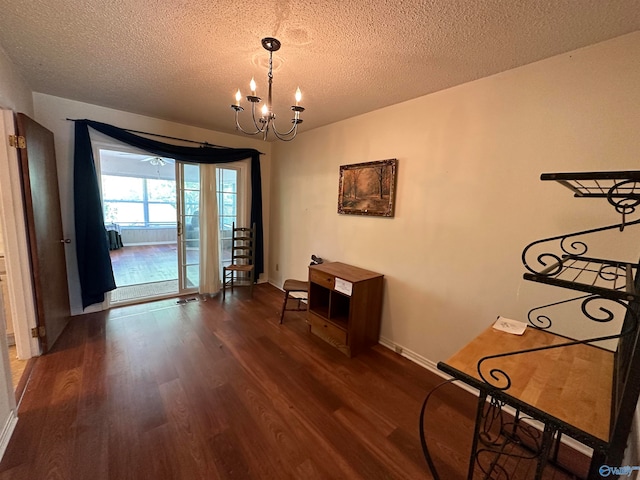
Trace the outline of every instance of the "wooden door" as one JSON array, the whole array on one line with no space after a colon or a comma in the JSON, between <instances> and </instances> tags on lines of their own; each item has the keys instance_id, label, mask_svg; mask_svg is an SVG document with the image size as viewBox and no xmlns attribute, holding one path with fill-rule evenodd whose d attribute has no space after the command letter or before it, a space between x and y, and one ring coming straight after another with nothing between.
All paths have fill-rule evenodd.
<instances>
[{"instance_id":1,"label":"wooden door","mask_svg":"<svg viewBox=\"0 0 640 480\"><path fill-rule=\"evenodd\" d=\"M63 233L53 133L23 114L17 114L17 135L24 137L26 142L25 148L19 148L19 156L33 281L39 337L43 354L49 350L62 332L70 317L70 312L65 254L65 245L70 241L65 239Z\"/></svg>"}]
</instances>

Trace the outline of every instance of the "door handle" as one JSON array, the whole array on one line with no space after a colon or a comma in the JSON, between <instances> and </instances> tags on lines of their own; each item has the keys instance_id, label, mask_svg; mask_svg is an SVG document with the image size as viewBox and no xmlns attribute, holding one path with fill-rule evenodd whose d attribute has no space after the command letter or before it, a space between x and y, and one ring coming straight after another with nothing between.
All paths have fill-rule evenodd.
<instances>
[{"instance_id":1,"label":"door handle","mask_svg":"<svg viewBox=\"0 0 640 480\"><path fill-rule=\"evenodd\" d=\"M71 242L71 240L69 239L62 239L61 238L60 243L70 244Z\"/></svg>"}]
</instances>

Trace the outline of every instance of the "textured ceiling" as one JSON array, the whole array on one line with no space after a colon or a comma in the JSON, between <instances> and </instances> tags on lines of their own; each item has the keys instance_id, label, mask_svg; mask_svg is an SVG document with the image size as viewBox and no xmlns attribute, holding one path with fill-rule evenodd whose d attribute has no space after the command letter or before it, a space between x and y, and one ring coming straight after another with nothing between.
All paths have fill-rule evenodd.
<instances>
[{"instance_id":1,"label":"textured ceiling","mask_svg":"<svg viewBox=\"0 0 640 480\"><path fill-rule=\"evenodd\" d=\"M282 42L282 48L274 54L274 109L282 130L288 126L295 87L301 86L304 107L302 131L307 130L635 31L640 29L640 3L636 0L398 0L394 1L316 0L274 0L269 3L228 1L173 0L0 0L0 44L34 91L220 131L234 132L232 104L238 87L246 96L252 75L258 84L258 95L266 96L268 54L260 44L261 37L274 36Z\"/></svg>"}]
</instances>

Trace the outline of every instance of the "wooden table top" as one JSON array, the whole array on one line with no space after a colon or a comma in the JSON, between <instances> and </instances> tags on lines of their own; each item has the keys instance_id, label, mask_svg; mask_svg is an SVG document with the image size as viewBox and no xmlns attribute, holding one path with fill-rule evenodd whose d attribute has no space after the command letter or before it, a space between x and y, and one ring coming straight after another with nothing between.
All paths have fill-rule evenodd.
<instances>
[{"instance_id":1,"label":"wooden table top","mask_svg":"<svg viewBox=\"0 0 640 480\"><path fill-rule=\"evenodd\" d=\"M486 360L482 365L483 375L490 380L489 371L493 368L498 368L508 373L512 383L506 394L582 431L605 441L609 440L614 353L588 344L571 346ZM477 370L477 361L486 356L568 342L566 338L528 327L522 336L501 332L490 327L482 333L444 363L442 370L456 376L447 366L482 382Z\"/></svg>"},{"instance_id":2,"label":"wooden table top","mask_svg":"<svg viewBox=\"0 0 640 480\"><path fill-rule=\"evenodd\" d=\"M327 273L348 281L352 283L355 283L377 277L382 277L383 275L379 273L357 267L339 262L330 262L316 265L312 265L308 268Z\"/></svg>"}]
</instances>

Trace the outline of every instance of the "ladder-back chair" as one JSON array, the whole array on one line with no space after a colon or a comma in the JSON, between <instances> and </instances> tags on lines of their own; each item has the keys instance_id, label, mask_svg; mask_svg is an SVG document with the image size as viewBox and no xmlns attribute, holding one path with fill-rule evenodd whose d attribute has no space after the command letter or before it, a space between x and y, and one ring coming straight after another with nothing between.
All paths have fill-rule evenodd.
<instances>
[{"instance_id":1,"label":"ladder-back chair","mask_svg":"<svg viewBox=\"0 0 640 480\"><path fill-rule=\"evenodd\" d=\"M231 287L232 293L234 286L240 285L249 286L251 296L255 279L255 223L250 227L236 227L235 222L232 225L231 264L223 267L223 276L222 283L224 301L227 287Z\"/></svg>"}]
</instances>

